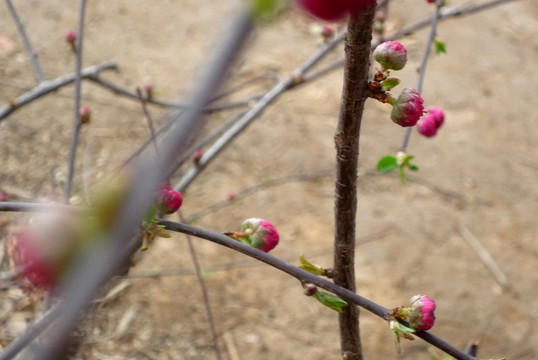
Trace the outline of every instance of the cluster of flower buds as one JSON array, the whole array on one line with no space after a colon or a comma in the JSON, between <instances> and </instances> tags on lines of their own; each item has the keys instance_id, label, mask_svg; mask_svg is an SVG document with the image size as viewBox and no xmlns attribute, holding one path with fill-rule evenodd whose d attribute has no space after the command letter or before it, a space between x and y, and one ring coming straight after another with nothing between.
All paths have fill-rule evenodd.
<instances>
[{"instance_id":1,"label":"cluster of flower buds","mask_svg":"<svg viewBox=\"0 0 538 360\"><path fill-rule=\"evenodd\" d=\"M443 125L445 117L443 111L439 108L432 107L428 109L427 115L423 117L418 125L418 131L423 135L427 137L431 137L435 136L439 128Z\"/></svg>"},{"instance_id":2,"label":"cluster of flower buds","mask_svg":"<svg viewBox=\"0 0 538 360\"><path fill-rule=\"evenodd\" d=\"M339 21L345 19L348 15L369 10L376 6L376 0L295 0L298 6L310 15L318 19L326 21Z\"/></svg>"},{"instance_id":3,"label":"cluster of flower buds","mask_svg":"<svg viewBox=\"0 0 538 360\"><path fill-rule=\"evenodd\" d=\"M436 308L436 304L432 299L425 295L415 295L410 300L409 306L402 306L392 310L391 315L398 319L404 320L408 320L411 328L416 331L425 331L430 329L433 327L435 320L435 316L434 312Z\"/></svg>"},{"instance_id":4,"label":"cluster of flower buds","mask_svg":"<svg viewBox=\"0 0 538 360\"><path fill-rule=\"evenodd\" d=\"M275 227L268 220L257 218L249 218L242 223L240 232L229 232L225 234L245 244L261 250L265 252L268 252L274 248L279 243L279 235Z\"/></svg>"},{"instance_id":5,"label":"cluster of flower buds","mask_svg":"<svg viewBox=\"0 0 538 360\"><path fill-rule=\"evenodd\" d=\"M161 184L158 194L156 202L156 206L158 211L163 214L171 214L177 211L181 206L183 201L183 197L181 192L174 190L170 185L166 184Z\"/></svg>"}]
</instances>

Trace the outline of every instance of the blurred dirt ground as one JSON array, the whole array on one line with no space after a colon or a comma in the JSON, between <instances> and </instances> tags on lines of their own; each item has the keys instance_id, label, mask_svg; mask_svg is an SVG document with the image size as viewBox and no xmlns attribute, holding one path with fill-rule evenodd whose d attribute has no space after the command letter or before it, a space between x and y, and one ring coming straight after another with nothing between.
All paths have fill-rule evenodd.
<instances>
[{"instance_id":1,"label":"blurred dirt ground","mask_svg":"<svg viewBox=\"0 0 538 360\"><path fill-rule=\"evenodd\" d=\"M414 294L425 293L437 300L437 322L432 332L462 349L470 339L480 342L480 358L538 359L538 271L538 202L535 91L538 74L538 2L518 0L472 16L442 21L438 37L446 42L448 53L430 59L423 94L426 105L444 108L447 121L436 138L427 139L413 133L409 149L420 169L404 187L395 177L375 174L376 160L398 148L404 131L389 120L390 107L368 100L361 141L361 174L359 181L357 292L389 308L404 304ZM196 225L218 231L235 230L246 217L269 218L278 227L282 241L272 253L297 264L299 254L328 267L332 264L333 186L334 147L333 140L342 81L342 69L283 95L216 160L186 191L183 212L187 218L248 188L290 175L304 178L267 188L197 218ZM93 317L79 359L214 359L211 335L185 238L178 235L158 241L143 255L129 277L118 282ZM202 263L219 336L219 346L224 359L336 359L340 357L336 314L303 295L299 282L217 245L196 239L197 252ZM130 89L152 83L159 98L178 99L189 90L201 71L222 28L241 1L170 0L151 3L140 0L95 1L88 2L84 54L84 67L115 59L121 70L102 72L102 76ZM0 123L0 187L15 201L53 200L61 197L72 125L73 86L67 86L22 108ZM149 136L139 103L85 81L83 104L92 108L92 123L83 129L77 160L74 203L84 198L83 173L93 183L108 179L110 172ZM257 77L261 79L225 100L236 100L268 90L277 77L286 77L318 47L318 39L310 32L314 22L289 9L273 21L258 28L234 68L226 87ZM75 60L63 36L76 28L78 5L75 1L15 1L38 54L47 79L73 72ZM35 86L31 63L5 4L0 5L0 106ZM432 347L420 340L404 343L398 356L386 323L363 310L361 325L365 355L369 359L428 359ZM38 306L19 289L0 291L0 343L4 347L24 330ZM425 1L401 0L391 2L389 29L411 23L432 11ZM402 80L400 87L416 87L418 67L428 29L400 40L409 49L410 63L398 75ZM508 284L502 287L469 244L477 240L505 274ZM207 132L224 121L236 111L217 112L208 118ZM26 215L1 214L3 232ZM150 106L155 122L163 124L167 110ZM341 46L324 64L343 56ZM451 0L453 6L464 4L464 0ZM163 276L146 277L156 272Z\"/></svg>"}]
</instances>

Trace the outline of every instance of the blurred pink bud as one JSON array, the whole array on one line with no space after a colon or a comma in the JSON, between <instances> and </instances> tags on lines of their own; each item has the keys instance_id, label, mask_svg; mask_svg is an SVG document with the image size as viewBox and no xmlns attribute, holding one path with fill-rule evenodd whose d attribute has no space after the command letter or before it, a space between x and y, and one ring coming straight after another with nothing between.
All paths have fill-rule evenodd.
<instances>
[{"instance_id":1,"label":"blurred pink bud","mask_svg":"<svg viewBox=\"0 0 538 360\"><path fill-rule=\"evenodd\" d=\"M408 319L410 324L410 327L418 331L423 331L431 329L433 327L435 320L435 316L434 312L436 308L436 304L432 299L425 295L416 295L411 298L410 302Z\"/></svg>"},{"instance_id":2,"label":"blurred pink bud","mask_svg":"<svg viewBox=\"0 0 538 360\"><path fill-rule=\"evenodd\" d=\"M8 197L7 193L6 193L2 191L0 191L0 202L4 202L8 201Z\"/></svg>"},{"instance_id":3,"label":"blurred pink bud","mask_svg":"<svg viewBox=\"0 0 538 360\"><path fill-rule=\"evenodd\" d=\"M407 60L407 50L400 42L396 41L387 41L377 46L373 53L374 59L386 69L399 70L403 69L406 64Z\"/></svg>"},{"instance_id":4,"label":"blurred pink bud","mask_svg":"<svg viewBox=\"0 0 538 360\"><path fill-rule=\"evenodd\" d=\"M56 283L56 275L54 269L53 263L48 259L43 250L39 245L34 234L28 231L22 231L14 235L14 242L11 250L11 254L15 267L22 270L22 274L34 287L42 289L51 289Z\"/></svg>"},{"instance_id":5,"label":"blurred pink bud","mask_svg":"<svg viewBox=\"0 0 538 360\"><path fill-rule=\"evenodd\" d=\"M355 13L367 10L376 5L376 0L295 0L299 7L312 16L325 21L335 21L342 20L347 17L350 13Z\"/></svg>"},{"instance_id":6,"label":"blurred pink bud","mask_svg":"<svg viewBox=\"0 0 538 360\"><path fill-rule=\"evenodd\" d=\"M198 164L203 155L203 153L202 151L198 149L199 150L195 150L193 154L193 160L195 164Z\"/></svg>"},{"instance_id":7,"label":"blurred pink bud","mask_svg":"<svg viewBox=\"0 0 538 360\"><path fill-rule=\"evenodd\" d=\"M166 214L171 214L177 211L181 207L183 199L181 192L173 190L173 188L167 184L162 184L160 188L156 203L157 208L161 213Z\"/></svg>"},{"instance_id":8,"label":"blurred pink bud","mask_svg":"<svg viewBox=\"0 0 538 360\"><path fill-rule=\"evenodd\" d=\"M70 44L71 47L74 51L76 48L76 42L77 36L75 32L73 31L71 31L67 33L65 38L67 43Z\"/></svg>"},{"instance_id":9,"label":"blurred pink bud","mask_svg":"<svg viewBox=\"0 0 538 360\"><path fill-rule=\"evenodd\" d=\"M244 233L239 238L240 241L246 244L264 251L264 252L268 252L274 248L279 242L279 235L276 229L269 221L258 218L251 218L246 220L242 223L241 230Z\"/></svg>"},{"instance_id":10,"label":"blurred pink bud","mask_svg":"<svg viewBox=\"0 0 538 360\"><path fill-rule=\"evenodd\" d=\"M144 86L144 90L146 95L146 99L148 100L152 100L154 92L153 85L149 84L147 84Z\"/></svg>"},{"instance_id":11,"label":"blurred pink bud","mask_svg":"<svg viewBox=\"0 0 538 360\"><path fill-rule=\"evenodd\" d=\"M423 135L427 137L432 137L436 135L438 129L443 125L444 121L444 114L441 109L432 107L428 109L427 115L423 117L418 125L418 131Z\"/></svg>"},{"instance_id":12,"label":"blurred pink bud","mask_svg":"<svg viewBox=\"0 0 538 360\"><path fill-rule=\"evenodd\" d=\"M391 103L393 107L391 114L391 119L397 124L403 127L407 127L414 126L418 121L422 115L424 110L423 101L420 94L417 90L410 88L405 88L397 99L392 99Z\"/></svg>"},{"instance_id":13,"label":"blurred pink bud","mask_svg":"<svg viewBox=\"0 0 538 360\"><path fill-rule=\"evenodd\" d=\"M91 118L91 111L89 107L82 107L80 110L80 122L83 124L89 123Z\"/></svg>"},{"instance_id":14,"label":"blurred pink bud","mask_svg":"<svg viewBox=\"0 0 538 360\"><path fill-rule=\"evenodd\" d=\"M236 200L235 199L237 195L236 193L232 191L232 192L229 193L227 199L228 197L229 202L230 201Z\"/></svg>"}]
</instances>

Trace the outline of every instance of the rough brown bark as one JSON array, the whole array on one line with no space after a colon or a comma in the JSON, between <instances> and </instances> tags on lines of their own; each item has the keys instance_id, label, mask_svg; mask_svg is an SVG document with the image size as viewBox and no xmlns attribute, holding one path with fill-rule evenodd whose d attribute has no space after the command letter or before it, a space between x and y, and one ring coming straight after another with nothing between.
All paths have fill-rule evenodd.
<instances>
[{"instance_id":1,"label":"rough brown bark","mask_svg":"<svg viewBox=\"0 0 538 360\"><path fill-rule=\"evenodd\" d=\"M345 62L343 91L337 130L335 135L336 155L337 165L336 170L335 203L334 282L352 291L356 291L354 265L356 212L357 206L356 185L358 165L360 128L364 105L368 92L368 79L372 32L372 26L375 8L368 11L350 16L345 42ZM343 312L339 314L339 320L342 357L347 360L363 360L359 326L359 308L353 305L343 307Z\"/></svg>"}]
</instances>

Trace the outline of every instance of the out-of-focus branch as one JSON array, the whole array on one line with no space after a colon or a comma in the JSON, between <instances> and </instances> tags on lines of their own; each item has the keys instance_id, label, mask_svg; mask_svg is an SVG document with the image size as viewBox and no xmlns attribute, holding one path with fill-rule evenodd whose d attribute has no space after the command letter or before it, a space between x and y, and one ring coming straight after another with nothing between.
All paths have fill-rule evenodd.
<instances>
[{"instance_id":1,"label":"out-of-focus branch","mask_svg":"<svg viewBox=\"0 0 538 360\"><path fill-rule=\"evenodd\" d=\"M39 63L37 54L36 53L26 32L26 30L11 0L6 0L7 5L12 16L17 26L19 32L23 40L25 46L30 56L31 62L33 66L36 79L38 83L42 83L44 81L44 77Z\"/></svg>"}]
</instances>

